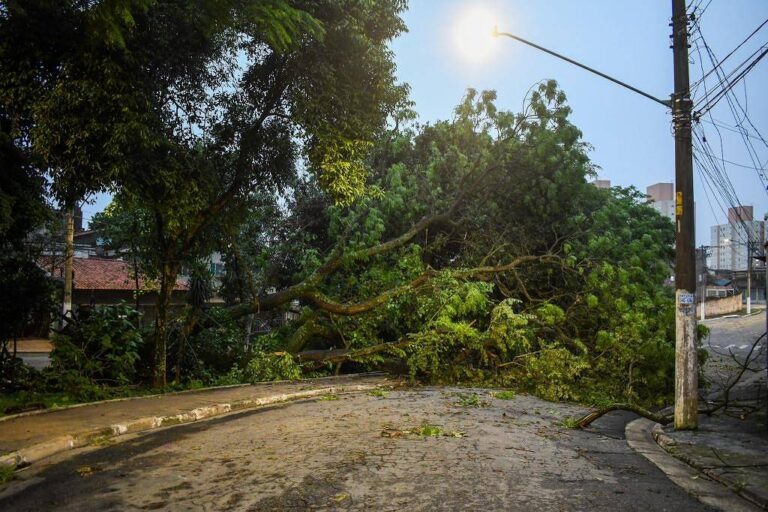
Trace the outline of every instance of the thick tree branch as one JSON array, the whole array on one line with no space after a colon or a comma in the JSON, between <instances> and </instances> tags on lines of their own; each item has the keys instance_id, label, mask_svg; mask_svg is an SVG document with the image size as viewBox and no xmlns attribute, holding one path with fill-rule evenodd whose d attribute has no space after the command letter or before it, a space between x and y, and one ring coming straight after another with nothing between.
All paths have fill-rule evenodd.
<instances>
[{"instance_id":1,"label":"thick tree branch","mask_svg":"<svg viewBox=\"0 0 768 512\"><path fill-rule=\"evenodd\" d=\"M440 275L447 273L457 279L468 279L489 280L495 274L513 270L525 264L536 262L559 262L560 258L554 255L547 254L539 256L531 255L521 256L504 265L479 267L470 269L458 270L437 271L433 269L427 269L409 283L394 287L366 300L350 303L340 303L329 297L310 283L303 282L271 294L264 295L247 304L242 304L229 308L229 315L232 319L276 308L293 300L305 300L324 311L343 316L352 316L370 311L385 304L390 300L410 292L418 290Z\"/></svg>"},{"instance_id":2,"label":"thick tree branch","mask_svg":"<svg viewBox=\"0 0 768 512\"><path fill-rule=\"evenodd\" d=\"M591 412L576 421L580 428L586 428L593 422L607 413L618 410L622 410L629 411L666 426L673 420L673 415L661 415L639 406L628 403L617 403L603 407Z\"/></svg>"},{"instance_id":3,"label":"thick tree branch","mask_svg":"<svg viewBox=\"0 0 768 512\"><path fill-rule=\"evenodd\" d=\"M362 261L377 255L386 253L401 247L408 243L425 230L435 225L443 225L455 227L455 223L451 220L453 216L467 198L481 187L490 173L498 169L499 165L492 165L480 171L475 175L471 174L462 179L462 183L459 188L460 192L450 206L442 213L423 217L406 232L397 237L372 247L356 251L344 257L340 246L336 248L325 263L315 271L314 275L317 280L328 275L341 266L345 260Z\"/></svg>"},{"instance_id":4,"label":"thick tree branch","mask_svg":"<svg viewBox=\"0 0 768 512\"><path fill-rule=\"evenodd\" d=\"M438 214L423 218L402 235L372 247L359 250L347 255L346 259L354 261L358 261L365 260L374 256L386 253L401 247L408 243L420 233L429 227L440 224L448 225L452 225L449 215L444 214ZM320 277L326 276L341 267L345 259L341 250L333 252L329 259L320 267L314 272L315 276Z\"/></svg>"},{"instance_id":5,"label":"thick tree branch","mask_svg":"<svg viewBox=\"0 0 768 512\"><path fill-rule=\"evenodd\" d=\"M296 355L297 360L301 363L316 363L320 364L331 363L338 363L355 360L382 352L394 349L401 349L411 344L414 340L400 340L402 341L383 343L356 350L346 349L312 350L301 352Z\"/></svg>"}]
</instances>

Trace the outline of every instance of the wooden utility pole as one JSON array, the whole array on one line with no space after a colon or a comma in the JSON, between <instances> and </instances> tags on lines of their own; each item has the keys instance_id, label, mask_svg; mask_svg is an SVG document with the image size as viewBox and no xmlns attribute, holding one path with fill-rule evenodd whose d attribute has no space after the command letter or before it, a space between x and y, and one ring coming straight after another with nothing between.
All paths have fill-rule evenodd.
<instances>
[{"instance_id":1,"label":"wooden utility pole","mask_svg":"<svg viewBox=\"0 0 768 512\"><path fill-rule=\"evenodd\" d=\"M690 97L688 42L688 17L685 0L672 0L672 41L674 68L674 92L672 96L672 108L675 140L676 212L676 262L675 271L676 349L674 427L681 430L696 429L698 425L698 383L697 330L695 311L695 293L696 285L694 203L693 192L692 101Z\"/></svg>"}]
</instances>

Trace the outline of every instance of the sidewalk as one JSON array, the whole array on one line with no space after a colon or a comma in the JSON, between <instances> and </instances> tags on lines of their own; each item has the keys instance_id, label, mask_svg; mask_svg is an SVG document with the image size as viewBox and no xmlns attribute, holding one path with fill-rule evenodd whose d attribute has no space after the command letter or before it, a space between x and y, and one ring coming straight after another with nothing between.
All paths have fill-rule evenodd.
<instances>
[{"instance_id":1,"label":"sidewalk","mask_svg":"<svg viewBox=\"0 0 768 512\"><path fill-rule=\"evenodd\" d=\"M0 465L23 467L62 451L83 446L115 436L195 421L235 411L284 402L321 396L328 394L370 390L378 387L398 385L397 381L380 374L361 374L290 382L280 382L230 387L106 402L68 408L35 414L10 417L0 422Z\"/></svg>"},{"instance_id":2,"label":"sidewalk","mask_svg":"<svg viewBox=\"0 0 768 512\"><path fill-rule=\"evenodd\" d=\"M744 504L748 502L760 509L768 510L768 429L766 425L766 401L765 340L756 341L765 331L765 319L761 311L759 315L726 317L708 320L704 323L711 328L711 333L704 345L710 355L702 370L709 385L706 391L706 401L701 401L700 406L710 405L722 399L723 390L733 383L730 393L731 406L727 412L722 409L712 416L699 415L699 426L697 431L675 431L672 425L662 427L651 422L641 424L651 443L655 440L663 457L684 462L694 474L680 477L678 469L667 470L665 462L658 457L654 462L674 481L703 501L717 491L710 487L705 489L707 483L719 486ZM750 356L749 369L736 381L742 370L740 364L745 363ZM721 495L715 498L724 502L728 499ZM739 505L731 503L727 510Z\"/></svg>"},{"instance_id":3,"label":"sidewalk","mask_svg":"<svg viewBox=\"0 0 768 512\"><path fill-rule=\"evenodd\" d=\"M671 454L692 466L708 477L725 485L737 494L761 508L768 509L768 431L763 417L759 419L754 415L743 420L722 415L709 417L701 414L699 420L699 429L695 431L675 431L671 426L654 429L654 437L659 445Z\"/></svg>"}]
</instances>

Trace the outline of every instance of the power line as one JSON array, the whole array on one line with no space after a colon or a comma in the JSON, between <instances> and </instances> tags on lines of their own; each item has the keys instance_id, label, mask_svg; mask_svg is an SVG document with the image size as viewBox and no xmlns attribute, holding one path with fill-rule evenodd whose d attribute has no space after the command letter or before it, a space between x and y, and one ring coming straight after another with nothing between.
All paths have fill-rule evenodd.
<instances>
[{"instance_id":1,"label":"power line","mask_svg":"<svg viewBox=\"0 0 768 512\"><path fill-rule=\"evenodd\" d=\"M720 62L715 58L711 58L714 67L710 70L715 72L719 80L714 89L724 87L733 76L743 71L742 69L763 50L767 47L763 44L755 50L732 69L727 74L723 74L723 71L720 67ZM700 36L696 40L696 44L700 40L703 42L708 52L712 52L700 32Z\"/></svg>"},{"instance_id":2,"label":"power line","mask_svg":"<svg viewBox=\"0 0 768 512\"><path fill-rule=\"evenodd\" d=\"M734 126L728 125L716 119L712 120L711 116L710 119L703 118L698 121L707 123L719 128L735 133L742 134L752 139L762 141L762 138L752 134L747 131L745 127L739 126L738 127Z\"/></svg>"},{"instance_id":3,"label":"power line","mask_svg":"<svg viewBox=\"0 0 768 512\"><path fill-rule=\"evenodd\" d=\"M718 64L703 75L698 81L694 82L694 87L703 81L717 69L721 67L723 63L744 45L750 39L764 26L768 23L768 17L752 32L738 45L721 60L720 60Z\"/></svg>"},{"instance_id":4,"label":"power line","mask_svg":"<svg viewBox=\"0 0 768 512\"><path fill-rule=\"evenodd\" d=\"M701 5L705 0L697 0L699 1L690 6L690 15L696 17L693 19L700 19L704 14L713 0L709 0L704 8L700 9Z\"/></svg>"},{"instance_id":5,"label":"power line","mask_svg":"<svg viewBox=\"0 0 768 512\"><path fill-rule=\"evenodd\" d=\"M693 131L695 140L694 149L694 157L699 166L700 174L706 178L705 182L709 187L723 214L727 217L726 209L723 202L731 208L736 209L742 205L728 176L719 166L710 146L704 137ZM752 242L754 227L748 225L741 215L737 214L738 224L742 230L736 229L736 233L743 242L748 244Z\"/></svg>"},{"instance_id":6,"label":"power line","mask_svg":"<svg viewBox=\"0 0 768 512\"><path fill-rule=\"evenodd\" d=\"M703 153L709 166L703 167L710 173L712 179L716 181L721 195L731 207L735 207L741 205L734 187L727 174L721 169L716 157L714 156L714 152L706 139L705 135L699 135L695 130L693 133L695 139L698 144L693 146Z\"/></svg>"},{"instance_id":7,"label":"power line","mask_svg":"<svg viewBox=\"0 0 768 512\"><path fill-rule=\"evenodd\" d=\"M768 194L767 180L761 160L750 138L754 138L742 124L746 121L767 149L768 143L752 121L736 95L731 91L727 91L725 95L730 110L738 129L731 129L740 135L750 158L766 191ZM699 57L702 73L704 74L699 41L701 41L719 79L721 84L727 82L727 77L723 74L718 61L703 35L699 23L694 23L694 30L700 35L695 41L696 47ZM723 124L713 118L711 112L708 112L709 122L714 125L720 139L721 160L726 160L723 153L724 146L719 127ZM705 98L709 98L709 92L706 80L700 81L705 91ZM742 115L737 114L737 106Z\"/></svg>"},{"instance_id":8,"label":"power line","mask_svg":"<svg viewBox=\"0 0 768 512\"><path fill-rule=\"evenodd\" d=\"M715 95L712 99L708 100L706 104L696 112L696 116L701 116L713 108L737 83L745 77L768 52L768 48L764 48L760 55L756 58L741 72L732 80L728 83L719 91Z\"/></svg>"},{"instance_id":9,"label":"power line","mask_svg":"<svg viewBox=\"0 0 768 512\"><path fill-rule=\"evenodd\" d=\"M710 195L706 188L710 186L708 181L706 181L703 171L701 169L701 165L698 160L698 156L694 152L694 159L699 165L697 168L700 177L705 186L702 187L705 193L706 199L713 217L713 219L717 219L718 216L715 212ZM716 196L714 200L717 200ZM712 193L714 194L714 190Z\"/></svg>"},{"instance_id":10,"label":"power line","mask_svg":"<svg viewBox=\"0 0 768 512\"><path fill-rule=\"evenodd\" d=\"M725 159L718 157L713 157L723 162L734 166L752 170L755 170L760 172L764 171L764 167L756 167L748 165L738 163Z\"/></svg>"}]
</instances>

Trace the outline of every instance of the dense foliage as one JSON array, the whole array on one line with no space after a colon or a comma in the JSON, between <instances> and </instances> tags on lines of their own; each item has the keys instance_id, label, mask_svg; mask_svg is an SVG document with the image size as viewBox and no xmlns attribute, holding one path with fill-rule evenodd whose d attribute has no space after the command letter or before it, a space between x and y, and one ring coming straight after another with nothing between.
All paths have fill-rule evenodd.
<instances>
[{"instance_id":1,"label":"dense foliage","mask_svg":"<svg viewBox=\"0 0 768 512\"><path fill-rule=\"evenodd\" d=\"M105 393L101 390L106 387L130 385L136 381L139 355L143 339L136 325L139 313L128 306L102 306L80 313L79 318L69 323L63 332L56 334L53 338L54 349L51 354L52 366L47 372L54 379L54 385L66 392L80 394L87 390L94 395L88 398L99 398Z\"/></svg>"},{"instance_id":2,"label":"dense foliage","mask_svg":"<svg viewBox=\"0 0 768 512\"><path fill-rule=\"evenodd\" d=\"M674 345L671 290L663 285L671 270L673 231L668 220L646 205L645 197L632 189L599 190L587 182L594 173L578 130L569 121L565 97L551 81L534 89L522 114L496 111L493 94L470 91L451 122L390 133L376 144L371 160L370 193L351 208L333 206L308 182L282 223L304 229L271 231L268 244L240 244L240 259L250 261L255 272L263 272L266 259L294 277L286 298L302 299L306 308L300 319L284 331L276 349L300 353L311 369L316 367L315 349L341 348L346 357L331 357L332 362L364 363L369 368L402 360L413 377L440 382L481 382L524 387L550 399L603 399L665 401L672 390ZM270 295L256 299L257 307L269 306ZM232 308L233 313L254 312L254 308ZM260 274L260 282L270 283L267 275Z\"/></svg>"},{"instance_id":3,"label":"dense foliage","mask_svg":"<svg viewBox=\"0 0 768 512\"><path fill-rule=\"evenodd\" d=\"M9 2L0 12L0 158L9 171L0 175L0 232L3 236L3 285L26 291L25 300L4 302L2 341L13 338L45 305L52 291L23 242L46 218L45 188L63 206L97 191L112 190L114 204L94 221L109 246L131 262L134 274L158 284L154 326L140 326L136 312L127 306L93 309L58 334L49 385L65 391L123 386L148 378L161 387L174 372L175 382L223 383L297 377L311 373L377 368L393 369L428 382L467 382L520 387L551 399L664 402L672 392L674 323L671 291L664 286L672 260L673 226L632 189L599 190L588 183L595 173L563 93L552 80L534 86L519 113L498 110L493 92L468 91L451 120L424 126L409 124L407 87L397 84L389 41L403 31L402 1L324 0L170 0L60 1ZM181 269L190 269L192 293L179 315L171 314L170 298ZM211 251L223 252L227 271L217 291L203 268ZM214 292L225 300L221 308L208 304Z\"/></svg>"},{"instance_id":4,"label":"dense foliage","mask_svg":"<svg viewBox=\"0 0 768 512\"><path fill-rule=\"evenodd\" d=\"M318 182L339 202L348 203L361 194L365 178L364 156L394 108L406 101L406 87L395 84L392 54L386 43L405 28L398 14L405 7L403 1L203 0L126 0L95 2L34 0L23 5L13 2L0 11L0 105L12 138L53 177L53 194L67 206L96 190L115 190L127 210L147 212L153 247L143 262L143 269L158 275L159 287L154 337L155 384L165 384L169 302L180 267L206 255L217 243L219 230L238 225L256 193L273 194L291 185L301 156L313 164Z\"/></svg>"}]
</instances>

